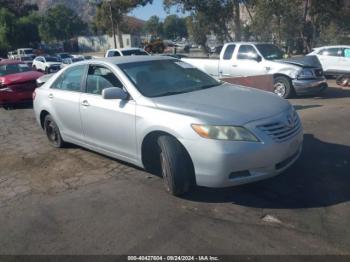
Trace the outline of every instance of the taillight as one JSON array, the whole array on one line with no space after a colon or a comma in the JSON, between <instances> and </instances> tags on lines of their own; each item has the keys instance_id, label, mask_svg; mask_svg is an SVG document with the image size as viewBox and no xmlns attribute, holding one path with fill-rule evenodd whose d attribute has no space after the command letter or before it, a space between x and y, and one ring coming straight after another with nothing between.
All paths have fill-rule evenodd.
<instances>
[{"instance_id":1,"label":"taillight","mask_svg":"<svg viewBox=\"0 0 350 262\"><path fill-rule=\"evenodd\" d=\"M34 102L36 95L35 89L32 94L32 98Z\"/></svg>"}]
</instances>

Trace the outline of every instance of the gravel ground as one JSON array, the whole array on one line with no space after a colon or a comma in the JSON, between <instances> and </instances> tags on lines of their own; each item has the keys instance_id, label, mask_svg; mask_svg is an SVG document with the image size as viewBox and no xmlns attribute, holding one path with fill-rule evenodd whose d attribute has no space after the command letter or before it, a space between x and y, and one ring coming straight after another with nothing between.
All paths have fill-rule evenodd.
<instances>
[{"instance_id":1,"label":"gravel ground","mask_svg":"<svg viewBox=\"0 0 350 262\"><path fill-rule=\"evenodd\" d=\"M45 136L35 121L32 108L19 108L10 111L0 110L0 254L195 254L199 253L214 254L350 254L350 135L350 89L331 88L320 97L307 97L291 99L301 117L305 132L303 153L299 161L285 173L272 179L252 184L225 189L215 189L198 188L192 193L182 198L171 197L164 191L161 179L132 166L75 146L63 149L54 149L49 145Z\"/></svg>"}]
</instances>

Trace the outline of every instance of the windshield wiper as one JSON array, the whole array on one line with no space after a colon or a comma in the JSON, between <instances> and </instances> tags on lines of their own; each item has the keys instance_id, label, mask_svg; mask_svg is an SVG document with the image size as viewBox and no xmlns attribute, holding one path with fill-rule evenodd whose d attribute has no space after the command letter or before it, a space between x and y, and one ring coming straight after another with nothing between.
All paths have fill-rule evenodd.
<instances>
[{"instance_id":1,"label":"windshield wiper","mask_svg":"<svg viewBox=\"0 0 350 262\"><path fill-rule=\"evenodd\" d=\"M180 94L192 91L194 90L188 90L190 91L184 90L180 91L171 91L164 93L161 94L154 97L168 96L173 95Z\"/></svg>"}]
</instances>

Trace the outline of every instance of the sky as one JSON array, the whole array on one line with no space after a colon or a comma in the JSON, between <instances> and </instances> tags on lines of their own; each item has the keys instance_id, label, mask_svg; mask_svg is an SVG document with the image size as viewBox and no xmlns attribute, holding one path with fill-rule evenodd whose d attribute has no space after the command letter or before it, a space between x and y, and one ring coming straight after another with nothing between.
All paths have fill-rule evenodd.
<instances>
[{"instance_id":1,"label":"sky","mask_svg":"<svg viewBox=\"0 0 350 262\"><path fill-rule=\"evenodd\" d=\"M167 15L172 14L176 14L180 16L184 16L185 15L181 12L177 12L177 7L171 8L170 13L168 13L164 10L163 5L163 0L153 0L153 4L151 5L149 4L144 7L140 7L133 10L129 15L134 16L140 19L144 20L148 20L151 16L156 15L161 18L162 21Z\"/></svg>"}]
</instances>

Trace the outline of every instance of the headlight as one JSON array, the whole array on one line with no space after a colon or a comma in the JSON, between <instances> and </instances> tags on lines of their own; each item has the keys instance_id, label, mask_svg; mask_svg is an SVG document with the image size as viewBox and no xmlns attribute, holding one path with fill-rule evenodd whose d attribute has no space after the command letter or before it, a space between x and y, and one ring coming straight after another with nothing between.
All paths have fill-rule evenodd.
<instances>
[{"instance_id":1,"label":"headlight","mask_svg":"<svg viewBox=\"0 0 350 262\"><path fill-rule=\"evenodd\" d=\"M195 132L201 136L202 137L210 139L226 140L237 141L244 141L259 142L259 139L247 129L243 127L239 126L221 126L203 125L193 124L191 125Z\"/></svg>"},{"instance_id":2,"label":"headlight","mask_svg":"<svg viewBox=\"0 0 350 262\"><path fill-rule=\"evenodd\" d=\"M304 69L300 71L297 76L298 79L307 79L314 78L314 74L312 70L310 69Z\"/></svg>"}]
</instances>

